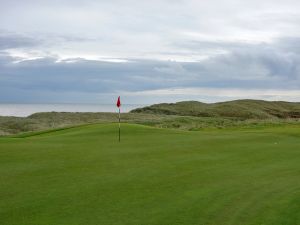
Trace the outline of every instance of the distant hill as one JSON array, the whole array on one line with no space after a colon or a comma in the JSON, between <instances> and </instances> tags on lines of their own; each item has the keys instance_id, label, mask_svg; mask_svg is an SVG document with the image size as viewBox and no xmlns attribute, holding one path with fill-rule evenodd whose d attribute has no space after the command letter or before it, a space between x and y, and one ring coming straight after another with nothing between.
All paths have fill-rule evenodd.
<instances>
[{"instance_id":1,"label":"distant hill","mask_svg":"<svg viewBox=\"0 0 300 225\"><path fill-rule=\"evenodd\" d=\"M278 102L274 102L251 100L239 100L227 102L209 104L193 101L180 102L172 104L158 104L143 108L136 109L129 113L122 113L121 122L140 124L163 128L179 129L192 131L196 130L216 128L218 129L227 128L251 128L275 126L295 125L300 126L300 103ZM0 116L0 136L36 131L42 131L95 123L111 123L118 122L118 113L83 113L61 112L45 112L43 113L36 113L26 117L10 117Z\"/></svg>"},{"instance_id":2,"label":"distant hill","mask_svg":"<svg viewBox=\"0 0 300 225\"><path fill-rule=\"evenodd\" d=\"M247 100L239 100L224 102L207 104L205 103L194 101L186 101L175 103L167 103L157 104L150 106L136 109L131 111L133 113L150 113L154 114L177 115L191 116L204 117L230 117L248 119L261 119L284 118L300 118L300 103L296 103L279 101L248 100Z\"/></svg>"}]
</instances>

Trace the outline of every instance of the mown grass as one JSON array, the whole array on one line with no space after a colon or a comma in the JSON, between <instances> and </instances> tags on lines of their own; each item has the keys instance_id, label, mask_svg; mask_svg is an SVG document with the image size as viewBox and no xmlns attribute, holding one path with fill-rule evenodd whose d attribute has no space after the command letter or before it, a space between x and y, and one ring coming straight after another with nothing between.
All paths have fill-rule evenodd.
<instances>
[{"instance_id":1,"label":"mown grass","mask_svg":"<svg viewBox=\"0 0 300 225\"><path fill-rule=\"evenodd\" d=\"M300 224L300 125L273 127L249 130L215 130L196 132L154 128L138 125L122 124L122 143L117 143L117 124L108 123L77 127L53 132L39 133L21 138L0 137L0 217L1 225L66 225L130 225L134 224L145 225L174 225L178 224L197 225L208 224L215 225L238 224L291 225Z\"/></svg>"}]
</instances>

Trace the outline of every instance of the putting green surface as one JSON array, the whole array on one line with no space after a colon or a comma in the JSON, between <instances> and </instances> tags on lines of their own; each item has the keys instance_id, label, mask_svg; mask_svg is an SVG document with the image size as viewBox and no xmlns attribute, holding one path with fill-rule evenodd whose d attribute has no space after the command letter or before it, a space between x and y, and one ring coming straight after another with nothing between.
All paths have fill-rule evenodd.
<instances>
[{"instance_id":1,"label":"putting green surface","mask_svg":"<svg viewBox=\"0 0 300 225\"><path fill-rule=\"evenodd\" d=\"M178 225L184 224L189 225L262 224L267 225L272 224L293 225L300 224L300 127L288 127L241 131L236 130L191 132L159 129L143 126L122 124L122 143L117 142L117 124L102 124L85 126L20 138L0 138L0 225L7 225Z\"/></svg>"}]
</instances>

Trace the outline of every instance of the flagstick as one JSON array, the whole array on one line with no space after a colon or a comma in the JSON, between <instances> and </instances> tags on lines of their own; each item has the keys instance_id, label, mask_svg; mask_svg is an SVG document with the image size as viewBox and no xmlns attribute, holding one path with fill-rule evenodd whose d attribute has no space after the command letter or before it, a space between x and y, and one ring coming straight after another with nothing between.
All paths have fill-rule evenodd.
<instances>
[{"instance_id":1,"label":"flagstick","mask_svg":"<svg viewBox=\"0 0 300 225\"><path fill-rule=\"evenodd\" d=\"M119 143L121 139L121 132L120 127L121 129L120 124L120 106L119 109Z\"/></svg>"}]
</instances>

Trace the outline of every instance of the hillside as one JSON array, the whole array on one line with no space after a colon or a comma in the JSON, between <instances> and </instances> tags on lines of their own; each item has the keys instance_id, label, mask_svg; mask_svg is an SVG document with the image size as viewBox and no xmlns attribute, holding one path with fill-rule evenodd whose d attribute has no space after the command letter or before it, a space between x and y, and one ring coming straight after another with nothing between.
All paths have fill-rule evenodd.
<instances>
[{"instance_id":1,"label":"hillside","mask_svg":"<svg viewBox=\"0 0 300 225\"><path fill-rule=\"evenodd\" d=\"M31 115L27 117L12 117L0 116L0 136L2 136L21 133L25 132L40 131L59 128L76 126L84 124L100 123L117 122L118 120L118 115L115 113L83 113L61 112L44 112L42 113L36 113ZM139 123L143 124L152 123L158 123L162 120L167 118L171 120L173 116L160 115L150 114L146 114L122 113L122 122Z\"/></svg>"},{"instance_id":2,"label":"hillside","mask_svg":"<svg viewBox=\"0 0 300 225\"><path fill-rule=\"evenodd\" d=\"M172 104L158 104L143 108L136 109L129 113L122 113L122 122L148 125L161 128L167 128L187 130L199 130L209 128L249 128L271 126L280 126L290 124L300 125L300 103L278 102L272 102L252 100L238 100L236 101L226 102L211 104L207 104L195 101L183 102ZM83 113L61 112L46 112L44 113L37 113L24 118L20 117L0 117L0 136L15 134L34 131L40 131L80 125L84 124L99 123L118 122L118 115L115 113Z\"/></svg>"},{"instance_id":3,"label":"hillside","mask_svg":"<svg viewBox=\"0 0 300 225\"><path fill-rule=\"evenodd\" d=\"M150 113L155 114L178 115L190 116L203 117L230 117L248 119L261 119L284 118L300 118L300 103L296 103L277 101L276 102L257 100L236 100L232 101L224 102L208 104L195 101L188 101L166 104L168 103L157 104L150 106L133 110L130 112L137 113Z\"/></svg>"}]
</instances>

